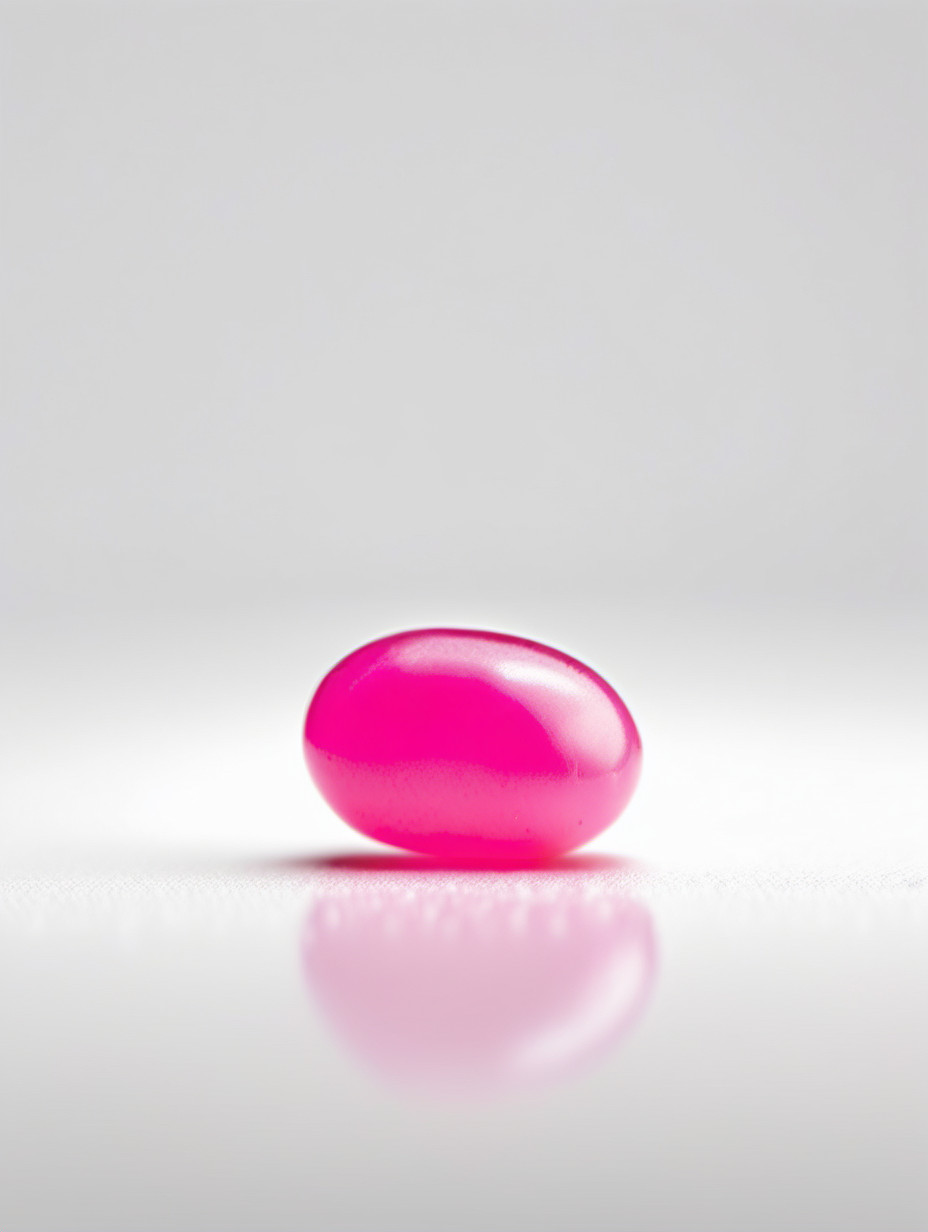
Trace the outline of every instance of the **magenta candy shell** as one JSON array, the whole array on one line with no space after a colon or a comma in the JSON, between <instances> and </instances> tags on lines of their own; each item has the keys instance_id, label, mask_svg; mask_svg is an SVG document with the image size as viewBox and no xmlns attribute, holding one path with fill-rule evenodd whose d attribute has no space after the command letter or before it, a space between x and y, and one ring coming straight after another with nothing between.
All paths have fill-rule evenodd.
<instances>
[{"instance_id":1,"label":"magenta candy shell","mask_svg":"<svg viewBox=\"0 0 928 1232\"><path fill-rule=\"evenodd\" d=\"M504 634L454 629L424 629L396 634L363 646L338 663L321 682L310 704L304 729L304 751L312 778L334 811L357 830L377 840L424 854L451 859L545 859L570 851L600 833L618 817L632 794L640 771L641 741L631 715L615 690L588 666L548 646Z\"/></svg>"}]
</instances>

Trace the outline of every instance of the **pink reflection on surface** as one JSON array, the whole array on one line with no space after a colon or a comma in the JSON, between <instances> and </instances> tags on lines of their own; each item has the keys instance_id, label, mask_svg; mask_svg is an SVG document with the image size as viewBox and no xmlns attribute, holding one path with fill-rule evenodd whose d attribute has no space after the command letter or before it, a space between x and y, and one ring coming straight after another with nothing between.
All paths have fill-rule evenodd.
<instances>
[{"instance_id":1,"label":"pink reflection on surface","mask_svg":"<svg viewBox=\"0 0 928 1232\"><path fill-rule=\"evenodd\" d=\"M316 892L303 929L304 968L313 993L343 1040L384 1074L399 1082L454 1092L494 1090L546 1080L595 1059L621 1039L647 1003L656 971L656 946L651 915L628 895L634 878L627 864L586 857L535 870L437 869L424 860L385 857L380 859L334 862L319 871Z\"/></svg>"}]
</instances>

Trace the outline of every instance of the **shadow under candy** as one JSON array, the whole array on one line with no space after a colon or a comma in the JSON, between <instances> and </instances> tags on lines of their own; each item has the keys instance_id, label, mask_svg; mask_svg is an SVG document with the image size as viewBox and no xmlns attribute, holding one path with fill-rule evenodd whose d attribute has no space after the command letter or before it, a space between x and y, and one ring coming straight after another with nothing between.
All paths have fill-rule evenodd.
<instances>
[{"instance_id":1,"label":"shadow under candy","mask_svg":"<svg viewBox=\"0 0 928 1232\"><path fill-rule=\"evenodd\" d=\"M541 866L441 865L423 858L400 856L343 857L312 862L313 899L303 927L302 952L307 980L317 1002L344 1041L384 1075L399 1083L449 1093L485 1093L545 1081L590 1063L620 1041L646 1005L656 976L656 935L649 911L632 897L633 869L627 861L580 854Z\"/></svg>"}]
</instances>

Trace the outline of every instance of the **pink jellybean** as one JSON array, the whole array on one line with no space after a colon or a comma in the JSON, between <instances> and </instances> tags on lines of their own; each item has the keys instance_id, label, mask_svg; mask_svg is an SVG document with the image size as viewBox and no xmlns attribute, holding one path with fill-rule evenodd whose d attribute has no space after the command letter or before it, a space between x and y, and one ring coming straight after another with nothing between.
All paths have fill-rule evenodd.
<instances>
[{"instance_id":1,"label":"pink jellybean","mask_svg":"<svg viewBox=\"0 0 928 1232\"><path fill-rule=\"evenodd\" d=\"M304 751L312 777L329 804L346 821L367 836L414 851L447 859L546 859L578 847L605 829L623 810L637 783L641 758L641 739L627 707L608 683L583 663L542 644L503 634L454 629L426 629L395 634L357 649L334 667L318 687L305 718Z\"/></svg>"}]
</instances>

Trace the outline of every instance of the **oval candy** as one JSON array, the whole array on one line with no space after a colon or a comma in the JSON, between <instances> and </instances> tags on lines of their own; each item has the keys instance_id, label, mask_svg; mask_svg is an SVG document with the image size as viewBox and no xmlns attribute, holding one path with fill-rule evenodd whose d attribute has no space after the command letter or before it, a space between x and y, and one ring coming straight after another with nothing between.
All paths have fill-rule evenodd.
<instances>
[{"instance_id":1,"label":"oval candy","mask_svg":"<svg viewBox=\"0 0 928 1232\"><path fill-rule=\"evenodd\" d=\"M387 636L353 651L324 677L309 706L304 729L304 753L313 780L334 811L356 829L377 840L420 853L450 859L546 859L562 854L590 840L613 822L630 799L640 773L641 741L630 712L614 689L588 666L546 645L504 634L458 629L424 629Z\"/></svg>"}]
</instances>

